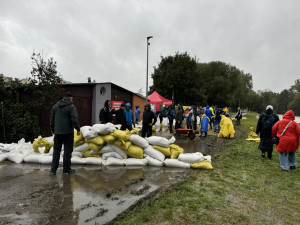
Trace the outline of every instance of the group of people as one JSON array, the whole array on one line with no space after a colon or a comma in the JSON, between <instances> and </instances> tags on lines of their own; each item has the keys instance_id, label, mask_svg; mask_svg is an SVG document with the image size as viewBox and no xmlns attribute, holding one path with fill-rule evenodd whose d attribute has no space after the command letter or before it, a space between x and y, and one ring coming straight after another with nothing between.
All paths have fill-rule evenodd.
<instances>
[{"instance_id":1,"label":"group of people","mask_svg":"<svg viewBox=\"0 0 300 225\"><path fill-rule=\"evenodd\" d=\"M199 117L201 126L200 131L200 137L204 136L205 137L207 136L208 126L216 133L219 133L220 129L221 116L224 115L228 117L231 117L228 112L228 108L219 108L216 106L211 106L201 107L203 106L198 107L195 105L188 107L184 110L182 106L179 103L175 108L174 105L168 106L169 107L164 106L159 115L160 120L161 122L165 116L169 119L169 125L170 133L173 133L173 122L175 119L175 130L182 128L184 119L186 121L187 129L191 129L195 131L197 130L197 117ZM239 124L242 117L242 113L239 107L236 116L237 124Z\"/></svg>"},{"instance_id":2,"label":"group of people","mask_svg":"<svg viewBox=\"0 0 300 225\"><path fill-rule=\"evenodd\" d=\"M265 112L260 115L257 125L256 133L260 135L261 142L260 140L259 148L261 151L261 157L265 158L267 152L267 156L270 160L272 159L273 145L276 144L276 151L279 152L280 166L282 171L287 171L291 169L296 169L297 165L296 152L299 146L300 131L300 127L295 121L295 116L292 110L287 111L283 116L283 120L279 120L278 115L274 114L272 105L268 105Z\"/></svg>"},{"instance_id":3,"label":"group of people","mask_svg":"<svg viewBox=\"0 0 300 225\"><path fill-rule=\"evenodd\" d=\"M116 116L116 124L120 124L121 126L120 130L124 130L129 129L127 130L131 131L133 126L137 123L141 117L141 115L140 117L141 111L138 105L136 105L135 116L135 120L134 117L134 113L132 109L131 108L131 104L129 103L124 104L124 103L121 104L120 109L116 110L112 110L111 104L111 100L106 100L104 106L100 111L99 115L99 119L100 123L105 124L110 122L111 124L113 121L113 114L117 115ZM152 136L152 126L156 123L157 119L155 115L151 110L151 108L149 104L145 104L145 109L143 114L143 118L142 135L143 137L147 136L148 137Z\"/></svg>"},{"instance_id":4,"label":"group of people","mask_svg":"<svg viewBox=\"0 0 300 225\"><path fill-rule=\"evenodd\" d=\"M267 153L267 158L272 159L273 145L276 144L276 149L279 153L281 171L287 171L291 169L296 169L297 165L296 152L299 146L300 131L300 127L295 121L295 116L292 110L287 111L284 115L282 121L273 111L273 107L270 105L266 107L266 111L260 115L257 125L256 133L260 135L260 140L259 148L261 151L261 156L265 158ZM59 161L62 145L64 145L63 166L63 174L71 174L75 172L71 167L71 156L73 149L74 133L74 129L78 130L76 135L80 135L80 128L77 110L73 103L73 95L70 93L66 93L63 99L56 103L53 107L51 112L50 123L51 131L54 136L54 149L51 170L51 174L55 175L59 165ZM180 128L185 117L189 129L197 130L197 116L201 117L201 132L200 137L207 137L208 126L216 132L220 132L220 124L222 116L230 117L227 108L220 109L208 106L205 108L194 106L189 107L185 112L181 105L174 106L164 107L159 116L162 122L163 117L168 117L170 126L170 132L173 132L173 122L175 118L175 129ZM132 126L139 121L141 112L138 105L136 106L135 115L135 119L130 103L122 104L120 109L115 111L116 117L116 123L121 125L121 130L132 130ZM156 123L157 119L149 104L146 104L143 114L142 133L142 137L148 137L152 135L152 126ZM99 117L100 123L107 123L113 121L113 111L111 107L111 101L107 100L100 112ZM243 115L239 107L235 117L237 121L238 126Z\"/></svg>"}]
</instances>

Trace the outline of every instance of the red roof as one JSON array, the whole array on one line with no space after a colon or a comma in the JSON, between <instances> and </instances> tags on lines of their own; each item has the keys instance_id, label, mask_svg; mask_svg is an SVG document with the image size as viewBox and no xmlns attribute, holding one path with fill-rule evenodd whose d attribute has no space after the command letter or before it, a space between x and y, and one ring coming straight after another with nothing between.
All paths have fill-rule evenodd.
<instances>
[{"instance_id":1,"label":"red roof","mask_svg":"<svg viewBox=\"0 0 300 225\"><path fill-rule=\"evenodd\" d=\"M155 91L149 96L148 97L149 101L150 100L149 104L157 104L170 105L173 103L172 100L169 100L165 98L160 95Z\"/></svg>"}]
</instances>

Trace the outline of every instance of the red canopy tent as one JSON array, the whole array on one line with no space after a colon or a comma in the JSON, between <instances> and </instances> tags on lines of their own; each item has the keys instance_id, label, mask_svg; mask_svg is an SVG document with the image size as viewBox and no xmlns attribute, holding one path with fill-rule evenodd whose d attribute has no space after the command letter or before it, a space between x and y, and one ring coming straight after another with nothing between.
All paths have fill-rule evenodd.
<instances>
[{"instance_id":1,"label":"red canopy tent","mask_svg":"<svg viewBox=\"0 0 300 225\"><path fill-rule=\"evenodd\" d=\"M157 111L161 110L161 106L164 105L172 105L173 103L173 101L171 100L169 100L165 98L160 95L155 91L149 96L148 95L148 100L150 100L149 104L156 104L156 111Z\"/></svg>"}]
</instances>

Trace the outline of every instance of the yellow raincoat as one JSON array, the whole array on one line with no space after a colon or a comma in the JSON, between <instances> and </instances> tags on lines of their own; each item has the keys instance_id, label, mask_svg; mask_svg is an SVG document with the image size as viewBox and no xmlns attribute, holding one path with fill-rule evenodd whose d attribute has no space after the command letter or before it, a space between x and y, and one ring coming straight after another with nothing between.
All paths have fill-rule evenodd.
<instances>
[{"instance_id":1,"label":"yellow raincoat","mask_svg":"<svg viewBox=\"0 0 300 225\"><path fill-rule=\"evenodd\" d=\"M221 129L218 135L219 138L223 138L221 137L228 138L234 138L235 130L234 131L234 126L231 119L223 115L222 114L222 118L220 123Z\"/></svg>"}]
</instances>

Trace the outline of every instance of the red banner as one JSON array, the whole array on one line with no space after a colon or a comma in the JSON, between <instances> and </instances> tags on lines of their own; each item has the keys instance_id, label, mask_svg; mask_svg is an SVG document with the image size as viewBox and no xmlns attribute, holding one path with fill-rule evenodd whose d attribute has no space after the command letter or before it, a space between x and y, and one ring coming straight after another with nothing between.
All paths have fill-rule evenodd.
<instances>
[{"instance_id":1,"label":"red banner","mask_svg":"<svg viewBox=\"0 0 300 225\"><path fill-rule=\"evenodd\" d=\"M125 103L122 101L112 101L112 109L116 110L120 109L122 103Z\"/></svg>"}]
</instances>

